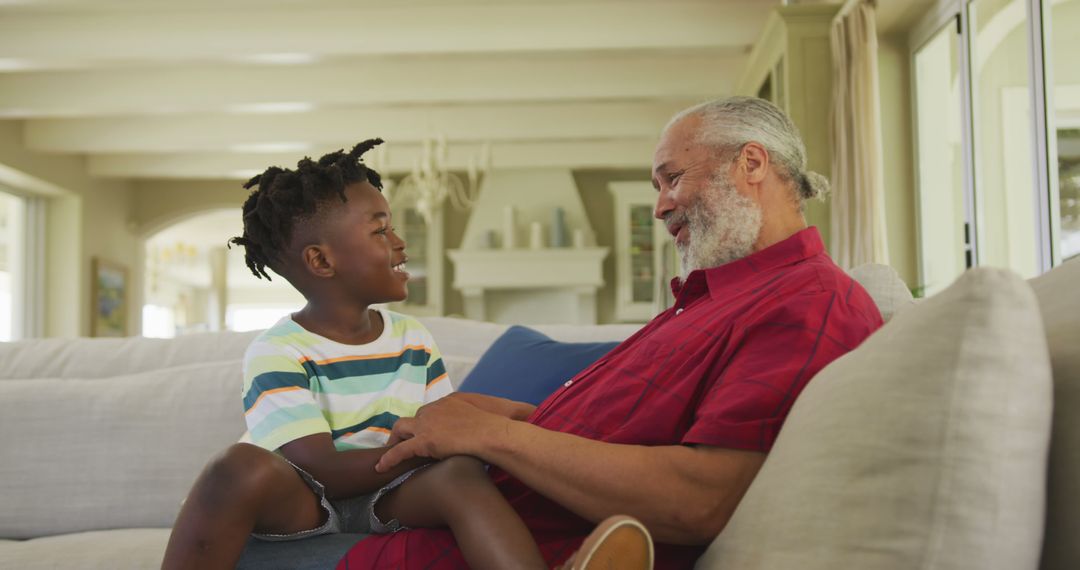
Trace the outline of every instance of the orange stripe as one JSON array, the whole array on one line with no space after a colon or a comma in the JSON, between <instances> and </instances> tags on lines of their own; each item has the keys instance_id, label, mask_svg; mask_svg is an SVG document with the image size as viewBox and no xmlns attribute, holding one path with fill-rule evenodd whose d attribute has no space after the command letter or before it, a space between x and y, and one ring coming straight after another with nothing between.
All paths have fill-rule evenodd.
<instances>
[{"instance_id":1,"label":"orange stripe","mask_svg":"<svg viewBox=\"0 0 1080 570\"><path fill-rule=\"evenodd\" d=\"M244 412L245 416L257 408L262 399L267 395L271 394L304 389L304 388L296 386L287 386L262 392L256 400L248 410Z\"/></svg>"},{"instance_id":2,"label":"orange stripe","mask_svg":"<svg viewBox=\"0 0 1080 570\"><path fill-rule=\"evenodd\" d=\"M425 390L426 391L439 382L447 378L448 374L444 372L443 374L436 378L426 385Z\"/></svg>"},{"instance_id":3,"label":"orange stripe","mask_svg":"<svg viewBox=\"0 0 1080 570\"><path fill-rule=\"evenodd\" d=\"M392 432L385 428L380 427L376 426L371 426L364 429L363 431L373 431L388 434L388 435ZM339 439L345 438L357 434L354 432L348 432L341 435Z\"/></svg>"},{"instance_id":4,"label":"orange stripe","mask_svg":"<svg viewBox=\"0 0 1080 570\"><path fill-rule=\"evenodd\" d=\"M341 362L366 360L384 358L388 358L400 356L406 351L411 349L415 350L420 349L424 352L430 354L430 349L422 345L407 345L399 353L391 353L371 355L363 355L339 357L320 361L312 361L317 365L324 365Z\"/></svg>"}]
</instances>

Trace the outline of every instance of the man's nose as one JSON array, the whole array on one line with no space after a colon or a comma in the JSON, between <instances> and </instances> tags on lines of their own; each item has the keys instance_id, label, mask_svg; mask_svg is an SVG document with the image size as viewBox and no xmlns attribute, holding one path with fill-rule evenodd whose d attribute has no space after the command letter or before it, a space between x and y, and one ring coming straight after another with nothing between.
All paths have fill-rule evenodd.
<instances>
[{"instance_id":1,"label":"man's nose","mask_svg":"<svg viewBox=\"0 0 1080 570\"><path fill-rule=\"evenodd\" d=\"M656 204L654 208L654 217L658 219L664 219L670 212L674 210L674 203L670 196L670 192L664 189L661 189L658 194Z\"/></svg>"}]
</instances>

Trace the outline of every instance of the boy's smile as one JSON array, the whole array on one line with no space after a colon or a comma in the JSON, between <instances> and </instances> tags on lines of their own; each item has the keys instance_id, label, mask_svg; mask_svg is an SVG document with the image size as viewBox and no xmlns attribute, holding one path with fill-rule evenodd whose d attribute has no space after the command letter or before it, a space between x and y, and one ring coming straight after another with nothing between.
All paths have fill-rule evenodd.
<instances>
[{"instance_id":1,"label":"boy's smile","mask_svg":"<svg viewBox=\"0 0 1080 570\"><path fill-rule=\"evenodd\" d=\"M406 298L409 274L406 268L405 242L398 236L391 224L391 214L388 203L382 193L368 182L351 184L345 190L347 200L327 221L323 239L328 262L333 266L335 280L345 287L346 295L366 304L374 304L401 301Z\"/></svg>"}]
</instances>

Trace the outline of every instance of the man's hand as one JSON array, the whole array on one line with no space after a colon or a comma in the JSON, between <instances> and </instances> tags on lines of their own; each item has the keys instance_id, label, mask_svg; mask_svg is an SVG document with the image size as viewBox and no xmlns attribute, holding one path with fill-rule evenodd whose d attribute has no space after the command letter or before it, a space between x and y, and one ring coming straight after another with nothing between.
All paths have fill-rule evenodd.
<instances>
[{"instance_id":1,"label":"man's hand","mask_svg":"<svg viewBox=\"0 0 1080 570\"><path fill-rule=\"evenodd\" d=\"M484 446L479 439L504 432L503 424L512 421L509 417L482 409L469 402L468 398L448 396L430 404L422 406L413 418L401 418L394 425L388 443L392 447L384 453L375 467L376 471L382 473L390 470L403 461L416 457L440 459L456 455L473 455Z\"/></svg>"}]
</instances>

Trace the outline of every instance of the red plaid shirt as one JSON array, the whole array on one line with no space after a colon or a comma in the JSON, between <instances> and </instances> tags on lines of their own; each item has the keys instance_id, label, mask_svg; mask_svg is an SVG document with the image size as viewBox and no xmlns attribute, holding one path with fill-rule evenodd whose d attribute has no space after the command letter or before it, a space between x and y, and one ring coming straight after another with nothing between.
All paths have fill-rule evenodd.
<instances>
[{"instance_id":1,"label":"red plaid shirt","mask_svg":"<svg viewBox=\"0 0 1080 570\"><path fill-rule=\"evenodd\" d=\"M771 448L794 401L807 382L828 363L856 347L883 323L870 295L826 256L817 228L810 227L766 249L720 267L693 272L682 286L672 283L677 303L597 362L576 376L544 401L528 421L541 427L606 442L656 446L694 444L766 452ZM364 539L349 552L338 568L467 568L448 530L419 529ZM561 563L575 551L594 525L525 486L506 472L493 467L491 477L533 533L548 562ZM690 568L705 547L657 544L656 568ZM645 482L641 493L653 493Z\"/></svg>"}]
</instances>

